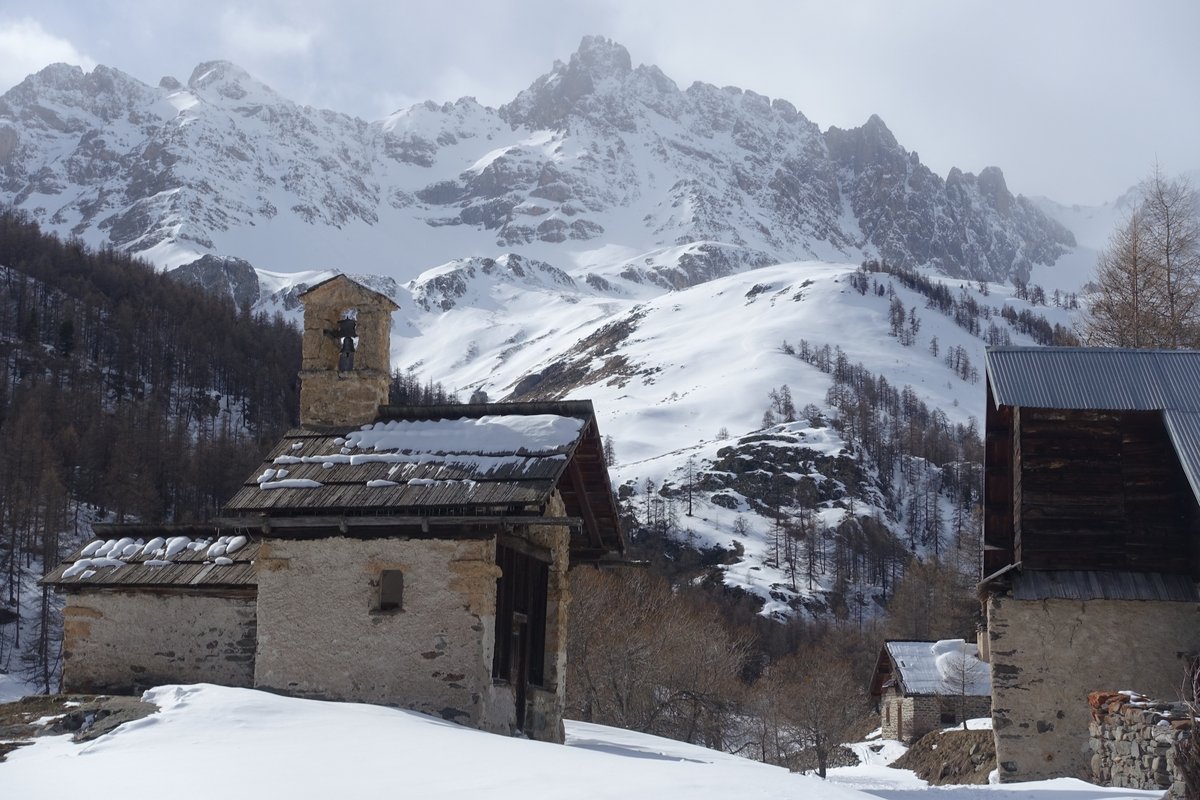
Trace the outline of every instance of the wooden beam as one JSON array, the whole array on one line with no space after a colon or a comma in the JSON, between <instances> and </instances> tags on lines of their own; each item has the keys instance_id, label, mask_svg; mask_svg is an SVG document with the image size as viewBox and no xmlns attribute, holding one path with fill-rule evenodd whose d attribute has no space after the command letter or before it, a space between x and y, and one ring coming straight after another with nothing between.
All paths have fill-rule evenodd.
<instances>
[{"instance_id":1,"label":"wooden beam","mask_svg":"<svg viewBox=\"0 0 1200 800\"><path fill-rule=\"evenodd\" d=\"M222 518L214 521L214 526L224 528L261 528L265 534L273 529L329 528L344 532L357 528L413 527L427 533L434 527L460 527L473 525L550 526L579 528L583 521L577 517L549 517L526 515L450 516L270 516L255 516Z\"/></svg>"},{"instance_id":2,"label":"wooden beam","mask_svg":"<svg viewBox=\"0 0 1200 800\"><path fill-rule=\"evenodd\" d=\"M585 531L591 544L598 549L603 547L597 521L591 506L584 482L577 462L573 457L568 464L568 476L579 504L579 509L583 517Z\"/></svg>"}]
</instances>

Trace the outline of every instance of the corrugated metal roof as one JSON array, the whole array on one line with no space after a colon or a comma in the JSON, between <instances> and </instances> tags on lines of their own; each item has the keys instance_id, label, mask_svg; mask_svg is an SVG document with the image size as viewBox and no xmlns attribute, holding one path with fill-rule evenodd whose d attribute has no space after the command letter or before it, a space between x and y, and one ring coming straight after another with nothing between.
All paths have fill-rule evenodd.
<instances>
[{"instance_id":1,"label":"corrugated metal roof","mask_svg":"<svg viewBox=\"0 0 1200 800\"><path fill-rule=\"evenodd\" d=\"M1086 410L1161 410L1200 411L1200 351L1139 350L1107 348L1021 347L988 348L986 356L986 369L995 402L999 405Z\"/></svg>"},{"instance_id":2,"label":"corrugated metal roof","mask_svg":"<svg viewBox=\"0 0 1200 800\"><path fill-rule=\"evenodd\" d=\"M151 565L144 562L154 559L153 555L136 555L123 559L128 564L116 567L99 567L67 577L63 574L84 556L82 547L66 558L42 579L42 583L68 589L85 587L174 588L190 587L203 588L254 588L257 584L254 563L259 553L260 541L254 537L249 537L248 543L227 557L234 563L228 564L217 564L206 556L206 550L184 550L169 559L171 563L164 565ZM173 533L166 529L163 534L168 538Z\"/></svg>"},{"instance_id":3,"label":"corrugated metal roof","mask_svg":"<svg viewBox=\"0 0 1200 800\"><path fill-rule=\"evenodd\" d=\"M942 643L926 641L887 641L885 647L895 667L896 674L905 695L935 695L958 694L962 687L951 686L953 679L942 674L938 667L937 658L939 653L936 647ZM990 666L985 662L978 661L978 653L976 644L964 642L961 646L979 666L973 669L977 674L969 676L974 680L967 680L966 694L973 696L985 696L991 694L990 677Z\"/></svg>"},{"instance_id":4,"label":"corrugated metal roof","mask_svg":"<svg viewBox=\"0 0 1200 800\"><path fill-rule=\"evenodd\" d=\"M1074 600L1136 600L1186 602L1200 601L1196 583L1188 576L1172 574L1117 571L1061 571L1020 570L1012 572L1009 578L1014 599L1023 600L1061 599Z\"/></svg>"}]
</instances>

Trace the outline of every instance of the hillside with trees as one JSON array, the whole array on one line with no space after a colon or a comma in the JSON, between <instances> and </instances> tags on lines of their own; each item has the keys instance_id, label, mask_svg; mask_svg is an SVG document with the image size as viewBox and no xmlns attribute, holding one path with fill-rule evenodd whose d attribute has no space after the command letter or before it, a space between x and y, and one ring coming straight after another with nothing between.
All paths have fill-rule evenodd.
<instances>
[{"instance_id":1,"label":"hillside with trees","mask_svg":"<svg viewBox=\"0 0 1200 800\"><path fill-rule=\"evenodd\" d=\"M52 600L36 584L41 564L54 561L89 532L91 521L202 521L210 517L259 461L266 446L296 419L300 334L284 321L237 311L232 302L179 283L127 255L113 251L93 252L78 243L46 235L17 212L0 213L0 438L5 456L0 459L0 634L0 672L34 668L39 675L52 674L57 630ZM29 646L20 636L37 636L37 664L17 664L15 654Z\"/></svg>"}]
</instances>

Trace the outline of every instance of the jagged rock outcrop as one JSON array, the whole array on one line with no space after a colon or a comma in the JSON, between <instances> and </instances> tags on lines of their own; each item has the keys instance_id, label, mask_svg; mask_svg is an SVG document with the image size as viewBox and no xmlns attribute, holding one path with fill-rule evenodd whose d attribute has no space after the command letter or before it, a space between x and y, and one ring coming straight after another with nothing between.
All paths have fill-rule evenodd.
<instances>
[{"instance_id":1,"label":"jagged rock outcrop","mask_svg":"<svg viewBox=\"0 0 1200 800\"><path fill-rule=\"evenodd\" d=\"M197 285L212 294L231 296L240 310L249 310L260 298L260 284L258 274L249 262L238 258L207 255L177 268L170 273L171 277L180 281Z\"/></svg>"},{"instance_id":2,"label":"jagged rock outcrop","mask_svg":"<svg viewBox=\"0 0 1200 800\"><path fill-rule=\"evenodd\" d=\"M953 276L998 281L1014 277L1026 280L1034 263L1051 263L1075 243L1072 233L1040 212L1030 200L1010 194L1000 168L988 166L978 177L953 168L944 181L922 164L916 154L905 150L878 116L873 116L861 127L845 131L832 127L825 135L830 155L839 166L850 203L865 236L883 258L906 267L930 264Z\"/></svg>"}]
</instances>

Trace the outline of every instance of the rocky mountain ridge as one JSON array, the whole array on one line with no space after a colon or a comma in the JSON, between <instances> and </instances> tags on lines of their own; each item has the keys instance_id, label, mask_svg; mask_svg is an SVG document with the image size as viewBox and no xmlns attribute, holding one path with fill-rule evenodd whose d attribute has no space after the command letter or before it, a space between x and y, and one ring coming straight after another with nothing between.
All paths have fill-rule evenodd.
<instances>
[{"instance_id":1,"label":"rocky mountain ridge","mask_svg":"<svg viewBox=\"0 0 1200 800\"><path fill-rule=\"evenodd\" d=\"M822 130L785 100L699 83L682 90L655 66L633 66L626 48L601 37L585 37L578 51L497 110L466 99L440 105L426 102L374 122L292 103L229 62L201 63L185 83L166 77L153 88L113 68L47 67L0 97L0 201L24 210L47 229L144 256L169 269L207 255L242 258L261 268L286 271L323 265L386 274L401 280L453 259L508 249L564 268L604 265L666 248L710 242L709 249L692 249L693 268L665 276L628 271L625 277L674 289L752 266L816 257L855 261L874 255L908 267L926 263L950 275L989 280L1025 279L1035 264L1049 264L1074 243L1071 233L1007 189L999 169L938 177L899 144L877 116L853 130Z\"/></svg>"}]
</instances>

